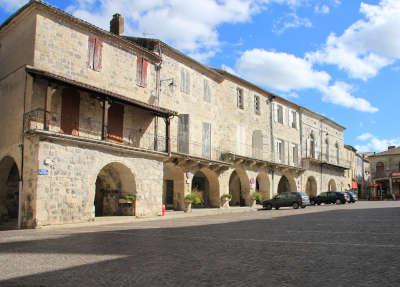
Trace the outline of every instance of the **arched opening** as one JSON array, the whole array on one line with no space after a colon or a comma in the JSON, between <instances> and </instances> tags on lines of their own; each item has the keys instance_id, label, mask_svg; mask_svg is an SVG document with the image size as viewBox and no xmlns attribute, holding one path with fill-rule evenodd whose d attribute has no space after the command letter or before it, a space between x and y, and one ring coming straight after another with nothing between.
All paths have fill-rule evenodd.
<instances>
[{"instance_id":1,"label":"arched opening","mask_svg":"<svg viewBox=\"0 0 400 287\"><path fill-rule=\"evenodd\" d=\"M201 207L210 208L219 207L220 203L219 189L219 185L217 176L211 171L206 169L203 169L198 171L193 175L192 184L191 188L192 192L198 192L199 195L202 201L200 205L192 207Z\"/></svg>"},{"instance_id":2,"label":"arched opening","mask_svg":"<svg viewBox=\"0 0 400 287\"><path fill-rule=\"evenodd\" d=\"M19 179L20 181L19 171L16 163L13 158L6 156L8 157L4 157L0 163L0 224L5 226L5 228L18 228L19 204Z\"/></svg>"},{"instance_id":3,"label":"arched opening","mask_svg":"<svg viewBox=\"0 0 400 287\"><path fill-rule=\"evenodd\" d=\"M284 192L295 192L297 191L296 184L293 178L292 177L288 177L284 175L283 175L280 180L278 186L278 194L280 194Z\"/></svg>"},{"instance_id":4,"label":"arched opening","mask_svg":"<svg viewBox=\"0 0 400 287\"><path fill-rule=\"evenodd\" d=\"M120 163L110 163L101 169L97 177L96 184L96 189L94 202L95 208L95 216L122 216L135 215L135 204L136 188L135 177L129 168Z\"/></svg>"},{"instance_id":5,"label":"arched opening","mask_svg":"<svg viewBox=\"0 0 400 287\"><path fill-rule=\"evenodd\" d=\"M262 200L266 200L270 198L270 183L268 177L269 176L265 173L259 173L256 179L256 191L260 193L262 197Z\"/></svg>"},{"instance_id":6,"label":"arched opening","mask_svg":"<svg viewBox=\"0 0 400 287\"><path fill-rule=\"evenodd\" d=\"M337 188L336 183L334 179L331 179L328 184L328 191L337 191Z\"/></svg>"},{"instance_id":7,"label":"arched opening","mask_svg":"<svg viewBox=\"0 0 400 287\"><path fill-rule=\"evenodd\" d=\"M309 197L313 196L313 197L317 195L317 184L316 179L312 176L311 176L307 179L306 186L306 192Z\"/></svg>"},{"instance_id":8,"label":"arched opening","mask_svg":"<svg viewBox=\"0 0 400 287\"><path fill-rule=\"evenodd\" d=\"M167 209L174 210L184 210L185 206L184 204L185 182L185 174L184 170L178 167L171 163L166 163L164 166L164 175L163 198L163 203Z\"/></svg>"},{"instance_id":9,"label":"arched opening","mask_svg":"<svg viewBox=\"0 0 400 287\"><path fill-rule=\"evenodd\" d=\"M243 171L234 170L230 176L229 183L229 192L232 197L230 204L232 206L245 206L246 204L246 192L249 190L246 190L246 184L249 184L248 178L246 181L247 175L245 175Z\"/></svg>"}]
</instances>

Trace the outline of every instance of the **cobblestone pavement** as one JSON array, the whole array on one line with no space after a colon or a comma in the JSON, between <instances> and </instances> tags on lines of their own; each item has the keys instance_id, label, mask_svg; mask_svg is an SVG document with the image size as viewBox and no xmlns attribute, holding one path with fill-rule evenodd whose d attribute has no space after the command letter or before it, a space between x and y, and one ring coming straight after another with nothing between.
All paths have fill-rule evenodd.
<instances>
[{"instance_id":1,"label":"cobblestone pavement","mask_svg":"<svg viewBox=\"0 0 400 287\"><path fill-rule=\"evenodd\" d=\"M139 221L123 224L47 228L38 230L0 231L0 286L175 286L400 286L400 202L359 202L353 205L309 207L303 210L286 209L214 215L151 221Z\"/></svg>"}]
</instances>

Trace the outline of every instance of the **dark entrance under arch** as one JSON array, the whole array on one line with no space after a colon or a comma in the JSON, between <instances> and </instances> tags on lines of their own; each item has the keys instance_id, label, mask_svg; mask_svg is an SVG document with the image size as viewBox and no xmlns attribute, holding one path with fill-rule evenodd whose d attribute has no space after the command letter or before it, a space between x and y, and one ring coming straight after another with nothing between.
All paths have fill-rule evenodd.
<instances>
[{"instance_id":1,"label":"dark entrance under arch","mask_svg":"<svg viewBox=\"0 0 400 287\"><path fill-rule=\"evenodd\" d=\"M206 175L201 171L197 171L194 175L192 181L191 191L194 192L198 193L201 199L201 204L197 205L193 205L193 207L211 207L210 192L210 183Z\"/></svg>"},{"instance_id":2,"label":"dark entrance under arch","mask_svg":"<svg viewBox=\"0 0 400 287\"><path fill-rule=\"evenodd\" d=\"M19 204L19 183L20 177L18 168L14 160L10 157L5 157L0 163L0 225L2 225L1 229L11 229L18 228Z\"/></svg>"},{"instance_id":3,"label":"dark entrance under arch","mask_svg":"<svg viewBox=\"0 0 400 287\"><path fill-rule=\"evenodd\" d=\"M135 207L136 185L134 176L129 168L120 163L111 163L102 168L102 169L99 173L96 180L96 189L94 202L95 208L95 216L130 216L135 215Z\"/></svg>"},{"instance_id":4,"label":"dark entrance under arch","mask_svg":"<svg viewBox=\"0 0 400 287\"><path fill-rule=\"evenodd\" d=\"M312 176L311 176L307 179L306 186L306 191L307 195L312 196L316 196L317 194L317 183L314 177Z\"/></svg>"},{"instance_id":5,"label":"dark entrance under arch","mask_svg":"<svg viewBox=\"0 0 400 287\"><path fill-rule=\"evenodd\" d=\"M233 171L230 177L229 182L229 193L231 194L232 198L230 204L232 206L245 206L245 202L244 193L241 180L237 172Z\"/></svg>"},{"instance_id":6,"label":"dark entrance under arch","mask_svg":"<svg viewBox=\"0 0 400 287\"><path fill-rule=\"evenodd\" d=\"M296 184L293 178L289 178L285 175L283 175L280 180L278 186L278 194L285 192L295 192L297 191Z\"/></svg>"}]
</instances>

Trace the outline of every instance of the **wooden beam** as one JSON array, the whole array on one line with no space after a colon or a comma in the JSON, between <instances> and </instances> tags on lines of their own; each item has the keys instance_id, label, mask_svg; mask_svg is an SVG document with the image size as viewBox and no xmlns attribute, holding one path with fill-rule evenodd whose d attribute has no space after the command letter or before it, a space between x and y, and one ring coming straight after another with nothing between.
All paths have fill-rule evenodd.
<instances>
[{"instance_id":1,"label":"wooden beam","mask_svg":"<svg viewBox=\"0 0 400 287\"><path fill-rule=\"evenodd\" d=\"M102 140L107 140L108 132L108 111L110 107L110 103L109 103L108 99L104 98L102 105L103 103L102 121Z\"/></svg>"}]
</instances>

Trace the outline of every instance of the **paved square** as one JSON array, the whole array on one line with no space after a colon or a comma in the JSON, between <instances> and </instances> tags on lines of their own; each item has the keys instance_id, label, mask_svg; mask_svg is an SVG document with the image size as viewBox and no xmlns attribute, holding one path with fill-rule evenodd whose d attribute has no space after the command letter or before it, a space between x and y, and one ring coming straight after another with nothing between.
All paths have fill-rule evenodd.
<instances>
[{"instance_id":1,"label":"paved square","mask_svg":"<svg viewBox=\"0 0 400 287\"><path fill-rule=\"evenodd\" d=\"M278 210L214 215L205 217L191 217L171 220L139 221L132 223L97 226L83 226L0 232L0 286L199 286L400 286L400 202L359 202L354 205L309 207L303 210L282 209Z\"/></svg>"}]
</instances>

